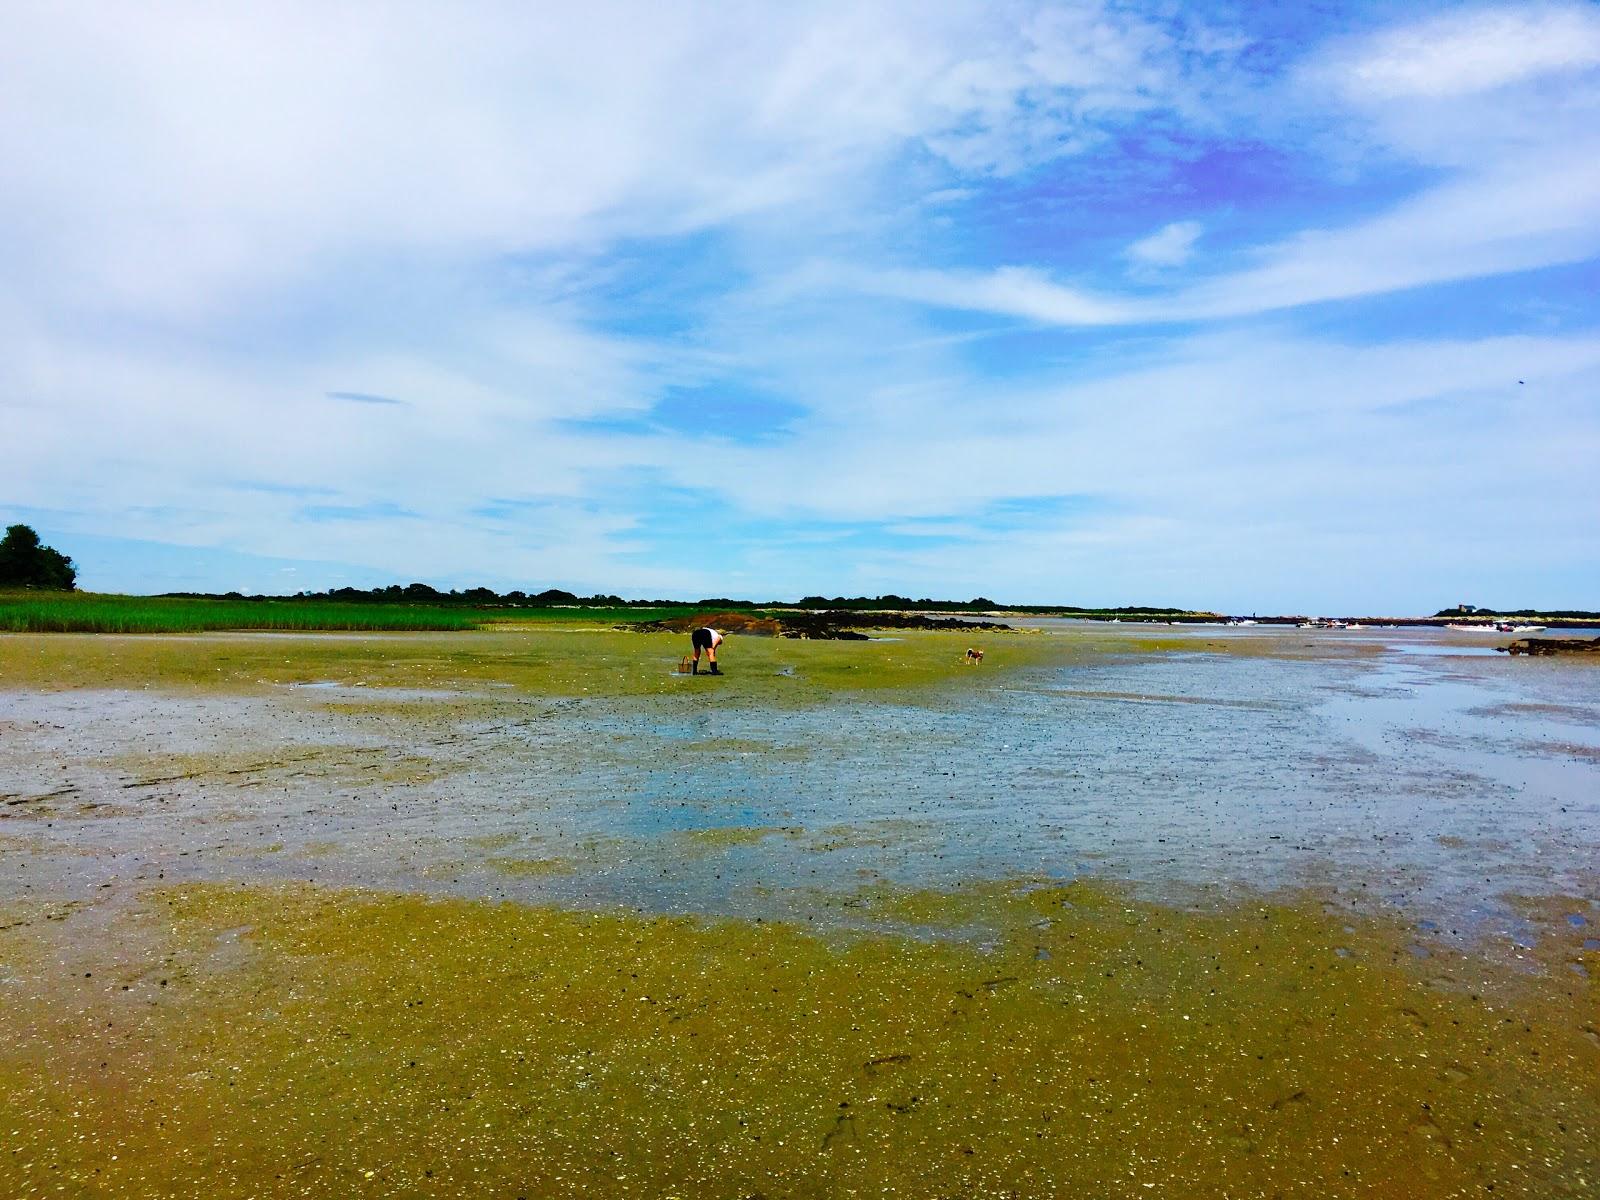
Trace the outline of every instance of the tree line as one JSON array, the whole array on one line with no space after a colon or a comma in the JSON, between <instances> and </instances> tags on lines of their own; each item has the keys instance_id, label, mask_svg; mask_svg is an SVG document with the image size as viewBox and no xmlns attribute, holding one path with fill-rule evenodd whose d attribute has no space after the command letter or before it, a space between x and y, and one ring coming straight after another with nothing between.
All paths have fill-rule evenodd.
<instances>
[{"instance_id":1,"label":"tree line","mask_svg":"<svg viewBox=\"0 0 1600 1200\"><path fill-rule=\"evenodd\" d=\"M582 595L555 588L530 593L519 589L501 593L486 587L444 590L420 582L363 589L345 587L321 591L301 591L290 597L223 593L176 592L163 594L172 598L236 600L290 599L323 602L445 605L542 608L561 607L651 609L684 607L734 611L763 611L795 608L826 611L1028 612L1045 614L1120 615L1166 617L1205 616L1180 608L1145 606L1101 608L1054 605L1005 605L982 596L965 601L912 598L896 594L856 597L808 595L795 602L783 600L756 601L731 597L630 599L613 594Z\"/></svg>"},{"instance_id":2,"label":"tree line","mask_svg":"<svg viewBox=\"0 0 1600 1200\"><path fill-rule=\"evenodd\" d=\"M1485 619L1500 618L1560 618L1580 620L1600 619L1600 611L1588 610L1569 610L1527 609L1509 610L1468 605L1460 605L1440 610L1434 614L1434 618L1453 618L1472 617Z\"/></svg>"},{"instance_id":3,"label":"tree line","mask_svg":"<svg viewBox=\"0 0 1600 1200\"><path fill-rule=\"evenodd\" d=\"M70 591L75 589L77 572L71 558L42 543L36 531L24 524L15 524L8 527L4 537L0 539L0 588L14 588Z\"/></svg>"}]
</instances>

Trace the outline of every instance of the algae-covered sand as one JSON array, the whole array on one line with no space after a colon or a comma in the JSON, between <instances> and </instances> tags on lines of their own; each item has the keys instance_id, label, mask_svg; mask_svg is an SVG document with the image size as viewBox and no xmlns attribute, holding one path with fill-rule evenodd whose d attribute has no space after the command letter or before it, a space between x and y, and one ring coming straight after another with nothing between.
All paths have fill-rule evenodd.
<instances>
[{"instance_id":1,"label":"algae-covered sand","mask_svg":"<svg viewBox=\"0 0 1600 1200\"><path fill-rule=\"evenodd\" d=\"M7 1129L7 1194L200 1195L1177 1195L1583 1195L1591 1190L1600 1119L1600 1056L1589 984L1555 974L1521 975L1457 953L1418 964L1399 928L1345 922L1299 906L1246 904L1197 913L1139 904L1103 887L985 888L952 907L941 897L876 898L919 922L924 936L803 933L790 925L588 913L319 889L206 886L151 890L127 908L102 914L12 910L0 940L8 1030L0 1051L0 1127Z\"/></svg>"},{"instance_id":2,"label":"algae-covered sand","mask_svg":"<svg viewBox=\"0 0 1600 1200\"><path fill-rule=\"evenodd\" d=\"M498 685L536 696L658 695L685 686L675 669L688 647L685 636L665 633L646 634L576 623L567 627L501 625L462 633L223 633L172 635L61 634L48 636L0 633L0 685L10 688L168 688L234 691L298 684L457 689ZM966 668L961 657L969 636L910 632L896 638L860 643L741 638L724 658L730 681L718 695L723 702L817 702L832 699L840 690L910 688L946 684L983 686L999 670L1077 651L1020 633L987 633L983 641L990 654L987 673ZM708 675L692 686L719 686Z\"/></svg>"},{"instance_id":3,"label":"algae-covered sand","mask_svg":"<svg viewBox=\"0 0 1600 1200\"><path fill-rule=\"evenodd\" d=\"M733 642L722 680L674 676L680 638L549 628L444 634L0 639L0 1194L23 1196L1321 1196L1592 1195L1600 1190L1600 959L1587 802L1562 791L1595 765L1569 752L1596 720L1572 667L1533 663L1499 707L1478 706L1459 664L1414 676L1377 646L1193 633L1160 643L1139 631L984 636L985 666L962 666L963 638L933 633L874 643ZM1505 759L1563 802L1533 820L1501 803L1491 762L1435 733L1402 749L1420 767L1393 796L1430 815L1413 840L1361 795L1400 779L1377 744L1347 746L1324 727L1400 703L1411 679L1507 730L1549 732ZM1255 794L1260 837L1195 825L1212 804L1183 798L1221 778ZM1249 752L1239 738L1291 735L1324 739L1323 758L1281 780L1263 779L1288 741ZM1487 868L1492 929L1450 889ZM1331 701L1293 707L1306 679L1332 679ZM1461 919L1418 921L1428 895ZM1255 867L1253 884L1222 882L1233 861Z\"/></svg>"}]
</instances>

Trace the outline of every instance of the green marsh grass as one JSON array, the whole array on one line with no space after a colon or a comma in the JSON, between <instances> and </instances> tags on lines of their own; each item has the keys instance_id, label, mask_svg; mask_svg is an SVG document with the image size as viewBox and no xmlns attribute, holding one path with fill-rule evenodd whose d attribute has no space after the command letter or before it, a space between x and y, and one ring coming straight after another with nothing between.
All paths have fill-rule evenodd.
<instances>
[{"instance_id":1,"label":"green marsh grass","mask_svg":"<svg viewBox=\"0 0 1600 1200\"><path fill-rule=\"evenodd\" d=\"M177 633L225 630L443 631L471 629L498 615L479 610L399 604L357 604L287 600L220 600L130 596L84 593L0 593L0 631L46 633Z\"/></svg>"},{"instance_id":2,"label":"green marsh grass","mask_svg":"<svg viewBox=\"0 0 1600 1200\"><path fill-rule=\"evenodd\" d=\"M491 624L608 625L666 619L701 611L692 606L590 608L586 607L529 608L370 602L353 603L312 599L225 599L24 591L0 593L0 633L178 633L234 630L331 631L459 631Z\"/></svg>"},{"instance_id":3,"label":"green marsh grass","mask_svg":"<svg viewBox=\"0 0 1600 1200\"><path fill-rule=\"evenodd\" d=\"M164 634L233 631L449 632L501 625L611 627L714 613L717 606L685 604L603 607L481 607L459 603L355 602L290 597L265 599L127 595L73 592L0 591L0 633L53 633ZM784 619L784 609L740 609L739 617Z\"/></svg>"}]
</instances>

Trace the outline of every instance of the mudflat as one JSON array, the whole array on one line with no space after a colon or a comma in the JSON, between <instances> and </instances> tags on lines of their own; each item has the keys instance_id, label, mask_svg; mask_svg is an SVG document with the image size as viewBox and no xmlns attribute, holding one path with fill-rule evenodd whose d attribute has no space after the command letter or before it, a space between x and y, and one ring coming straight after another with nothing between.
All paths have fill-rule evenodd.
<instances>
[{"instance_id":1,"label":"mudflat","mask_svg":"<svg viewBox=\"0 0 1600 1200\"><path fill-rule=\"evenodd\" d=\"M577 627L363 635L0 636L0 1188L6 1195L1395 1195L1590 1195L1600 1188L1600 846L1600 715L1593 664L1463 649L1440 632L1160 629L1041 623L1033 633L982 633L983 665L961 661L972 635L909 631L866 643L731 639L721 679L675 675L682 638Z\"/></svg>"}]
</instances>

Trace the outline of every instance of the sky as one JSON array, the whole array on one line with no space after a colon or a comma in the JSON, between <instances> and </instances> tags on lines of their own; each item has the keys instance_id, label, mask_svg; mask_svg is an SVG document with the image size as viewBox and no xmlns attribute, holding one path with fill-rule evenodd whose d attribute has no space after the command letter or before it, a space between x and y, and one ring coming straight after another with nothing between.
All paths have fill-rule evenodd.
<instances>
[{"instance_id":1,"label":"sky","mask_svg":"<svg viewBox=\"0 0 1600 1200\"><path fill-rule=\"evenodd\" d=\"M1086 605L1161 604L1236 612L1419 613L1454 604L1600 608L1600 4L1314 3L430 4L10 2L0 46L0 523L27 522L77 562L85 589L272 592L405 582L676 597L886 594Z\"/></svg>"}]
</instances>

